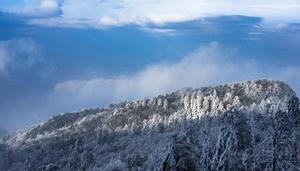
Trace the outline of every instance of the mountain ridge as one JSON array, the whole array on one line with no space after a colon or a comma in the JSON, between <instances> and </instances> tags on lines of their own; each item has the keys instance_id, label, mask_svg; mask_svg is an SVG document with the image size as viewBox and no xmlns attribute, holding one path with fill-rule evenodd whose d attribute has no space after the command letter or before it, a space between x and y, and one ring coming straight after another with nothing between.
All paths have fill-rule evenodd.
<instances>
[{"instance_id":1,"label":"mountain ridge","mask_svg":"<svg viewBox=\"0 0 300 171\"><path fill-rule=\"evenodd\" d=\"M182 153L182 148L177 149L178 143L180 147L183 141L184 150L189 149L187 153L195 157L188 157L187 163L193 161L192 164L182 164L186 166L191 166L198 171L204 164L195 163L196 160L201 160L200 154L196 149L200 149L204 142L193 143L189 142L203 136L214 137L212 142L216 147L220 138L215 137L211 135L206 135L206 130L201 126L200 128L201 123L211 130L214 130L220 137L222 133L221 125L230 123L231 132L240 131L235 129L233 125L242 120L244 125L248 125L246 131L250 140L253 141L252 131L259 128L255 127L256 122L254 116L267 121L281 113L280 115L290 115L298 118L299 112L299 101L294 91L285 83L280 81L264 80L256 80L205 88L191 89L183 89L149 99L125 102L113 105L107 108L87 110L75 113L69 113L53 117L47 122L6 137L1 140L3 144L17 156L25 151L39 147L46 144L45 151L49 150L47 146L53 143L63 144L64 148L71 146L73 151L78 141L82 141L82 146L95 143L86 149L95 148L100 151L110 147L110 145L118 149L115 153L119 153L125 155L117 157L114 153L107 153L114 159L109 159L100 154L88 153L95 158L102 157L97 164L93 163L85 163L84 170L103 170L116 167L120 167L130 169L154 169L167 170L176 167L179 161L175 160L177 153ZM125 138L129 143L125 145L125 150L131 149L133 144L147 140L148 136L153 138L160 145L152 156L158 155L160 160L156 162L152 157L141 155L142 164L130 164L128 157L119 149L121 145L115 142ZM49 162L36 162L32 168L40 168L44 165L45 167L54 162L49 159ZM215 153L215 157L210 156L211 160L220 160L223 158L215 152L215 147L211 147L210 153ZM65 170L72 169L73 165L70 163L68 167L64 167L56 162L54 165ZM141 150L153 147L154 143L149 139L149 147L144 146ZM135 137L137 142L128 141L128 137ZM191 125L199 129L201 133L195 132ZM12 164L7 168L20 168L20 166L16 166ZM210 117L215 125L208 126L207 124L211 122ZM287 121L296 125L293 120L288 118ZM214 163L216 170L223 170L216 168L221 167ZM99 147L99 141L106 147ZM35 158L30 158L25 160L29 162ZM15 159L14 163L23 163ZM246 166L236 166L236 168L241 168ZM82 155L79 150L74 150ZM71 157L64 154L63 157ZM299 133L294 132L294 136ZM197 137L189 140L193 136ZM88 143L89 139L93 143ZM158 137L164 137L162 140ZM58 161L62 160L60 156ZM237 134L231 136L236 137ZM218 146L222 146L221 142ZM163 146L168 146L167 149ZM237 116L241 118L236 119Z\"/></svg>"}]
</instances>

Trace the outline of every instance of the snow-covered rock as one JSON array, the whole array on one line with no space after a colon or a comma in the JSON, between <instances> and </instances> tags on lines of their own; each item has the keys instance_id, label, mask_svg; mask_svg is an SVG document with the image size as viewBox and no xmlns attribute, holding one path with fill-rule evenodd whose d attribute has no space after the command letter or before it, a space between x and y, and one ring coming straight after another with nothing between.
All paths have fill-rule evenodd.
<instances>
[{"instance_id":1,"label":"snow-covered rock","mask_svg":"<svg viewBox=\"0 0 300 171\"><path fill-rule=\"evenodd\" d=\"M300 120L299 103L294 91L286 84L280 81L262 80L256 80L232 84L195 89L184 89L149 99L140 100L132 102L128 101L113 105L107 108L87 110L55 116L45 123L36 126L5 137L0 140L0 170L273 170L297 170L300 166Z\"/></svg>"}]
</instances>

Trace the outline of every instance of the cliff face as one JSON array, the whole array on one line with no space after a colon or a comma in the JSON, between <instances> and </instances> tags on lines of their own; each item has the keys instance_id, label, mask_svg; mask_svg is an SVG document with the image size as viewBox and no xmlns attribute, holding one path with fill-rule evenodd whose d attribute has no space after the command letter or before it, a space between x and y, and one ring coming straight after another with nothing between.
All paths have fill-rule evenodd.
<instances>
[{"instance_id":1,"label":"cliff face","mask_svg":"<svg viewBox=\"0 0 300 171\"><path fill-rule=\"evenodd\" d=\"M298 99L292 89L281 81L257 80L214 87L195 89L185 89L150 99L141 100L133 102L123 102L105 109L86 110L76 113L68 113L54 117L47 122L31 128L6 137L0 140L0 170L149 170L295 170L299 169L300 149L300 116Z\"/></svg>"}]
</instances>

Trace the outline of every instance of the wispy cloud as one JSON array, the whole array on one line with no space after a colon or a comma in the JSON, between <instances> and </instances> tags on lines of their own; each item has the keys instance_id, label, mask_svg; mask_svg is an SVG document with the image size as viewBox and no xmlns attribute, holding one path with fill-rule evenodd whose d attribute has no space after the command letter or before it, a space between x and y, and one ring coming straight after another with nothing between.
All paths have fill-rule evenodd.
<instances>
[{"instance_id":1,"label":"wispy cloud","mask_svg":"<svg viewBox=\"0 0 300 171\"><path fill-rule=\"evenodd\" d=\"M59 11L61 15L57 15L49 20L49 18L38 18L28 22L31 24L38 24L48 26L70 26L77 25L90 26L98 28L104 28L112 26L117 26L129 24L146 25L144 24L153 23L159 25L167 23L188 21L198 19L202 17L225 15L236 15L259 16L271 21L275 21L281 23L300 21L300 1L296 0L262 0L242 1L226 0L222 1L218 0L163 0L120 0L116 1L98 0L36 0L32 1L26 1L28 5L23 8L18 8L10 11L22 13L42 14L51 14L56 13Z\"/></svg>"},{"instance_id":2,"label":"wispy cloud","mask_svg":"<svg viewBox=\"0 0 300 171\"><path fill-rule=\"evenodd\" d=\"M176 29L164 28L158 28L146 27L142 27L141 30L151 33L156 33L166 35L172 35L176 34L177 30Z\"/></svg>"},{"instance_id":3,"label":"wispy cloud","mask_svg":"<svg viewBox=\"0 0 300 171\"><path fill-rule=\"evenodd\" d=\"M143 24L149 22L158 24L162 24L168 22L175 22L191 20L206 16L223 15L241 15L258 16L271 19L299 19L300 2L296 0L288 0L282 1L268 0L240 1L228 0L224 1L214 0L166 0L162 1L158 0L131 0L109 1L105 1L87 0L83 1L79 0L65 0L61 7L64 17L76 19L85 19L98 21L100 25L116 25L130 23Z\"/></svg>"},{"instance_id":4,"label":"wispy cloud","mask_svg":"<svg viewBox=\"0 0 300 171\"><path fill-rule=\"evenodd\" d=\"M6 73L10 71L10 70L23 69L28 68L34 65L40 61L42 57L39 52L37 44L31 39L11 39L13 40L4 41L0 41L0 71L2 71L2 73Z\"/></svg>"},{"instance_id":5,"label":"wispy cloud","mask_svg":"<svg viewBox=\"0 0 300 171\"><path fill-rule=\"evenodd\" d=\"M52 14L50 13L54 13L58 11L60 7L59 8L59 4L57 0L41 0L39 6L39 10L45 13Z\"/></svg>"},{"instance_id":6,"label":"wispy cloud","mask_svg":"<svg viewBox=\"0 0 300 171\"><path fill-rule=\"evenodd\" d=\"M1 9L3 11L11 13L14 13L31 17L35 17L52 16L60 13L60 4L61 0L16 0L19 2L17 3L13 3L16 5L12 5ZM1 5L1 1L0 3Z\"/></svg>"},{"instance_id":7,"label":"wispy cloud","mask_svg":"<svg viewBox=\"0 0 300 171\"><path fill-rule=\"evenodd\" d=\"M19 71L23 71L39 65L44 63L43 68L48 71L44 72L40 72L41 76L49 72L49 69L53 70L53 68L52 64L48 64L41 52L39 45L33 40L29 38L22 38L18 39L13 39L5 41L0 41L0 79L2 75L6 77L9 76L14 72Z\"/></svg>"},{"instance_id":8,"label":"wispy cloud","mask_svg":"<svg viewBox=\"0 0 300 171\"><path fill-rule=\"evenodd\" d=\"M214 42L206 46L200 47L176 63L163 63L150 66L143 70L133 75L123 76L109 79L97 78L89 80L71 80L60 83L55 86L53 97L60 99L64 105L81 107L88 106L97 106L129 99L136 99L145 97L149 97L185 87L195 87L208 86L242 80L262 78L268 78L285 80L296 87L300 86L299 78L300 67L295 67L291 68L287 67L280 68L272 67L272 72L266 69L262 69L255 61L248 60L238 61L239 53L237 49L226 47L218 43Z\"/></svg>"}]
</instances>

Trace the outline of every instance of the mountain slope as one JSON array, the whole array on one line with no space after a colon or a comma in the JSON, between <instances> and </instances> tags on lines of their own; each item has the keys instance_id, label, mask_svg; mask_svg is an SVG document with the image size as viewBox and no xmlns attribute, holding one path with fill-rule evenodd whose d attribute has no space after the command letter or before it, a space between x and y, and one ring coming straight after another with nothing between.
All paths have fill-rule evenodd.
<instances>
[{"instance_id":1,"label":"mountain slope","mask_svg":"<svg viewBox=\"0 0 300 171\"><path fill-rule=\"evenodd\" d=\"M150 99L140 100L133 102L125 102L102 109L87 110L76 113L68 113L54 117L47 122L3 138L0 142L0 170L119 170L267 170L295 170L299 167L300 141L300 116L298 99L292 89L286 84L279 81L257 80L206 88L194 89L184 89Z\"/></svg>"}]
</instances>

